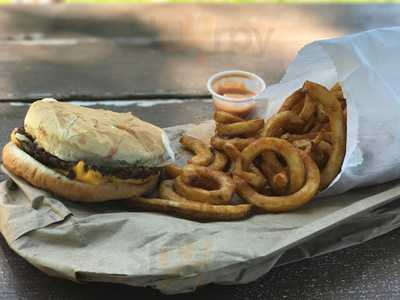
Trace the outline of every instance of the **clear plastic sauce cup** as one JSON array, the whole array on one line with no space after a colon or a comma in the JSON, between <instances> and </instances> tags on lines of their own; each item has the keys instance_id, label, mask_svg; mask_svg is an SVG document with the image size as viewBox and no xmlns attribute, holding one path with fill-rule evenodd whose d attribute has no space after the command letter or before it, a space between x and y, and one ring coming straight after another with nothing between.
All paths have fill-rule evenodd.
<instances>
[{"instance_id":1,"label":"clear plastic sauce cup","mask_svg":"<svg viewBox=\"0 0 400 300\"><path fill-rule=\"evenodd\" d=\"M212 96L215 110L225 111L239 116L244 117L248 115L255 110L257 96L265 90L265 82L258 76L252 73L238 70L231 71L226 71L215 74L208 80L207 87Z\"/></svg>"}]
</instances>

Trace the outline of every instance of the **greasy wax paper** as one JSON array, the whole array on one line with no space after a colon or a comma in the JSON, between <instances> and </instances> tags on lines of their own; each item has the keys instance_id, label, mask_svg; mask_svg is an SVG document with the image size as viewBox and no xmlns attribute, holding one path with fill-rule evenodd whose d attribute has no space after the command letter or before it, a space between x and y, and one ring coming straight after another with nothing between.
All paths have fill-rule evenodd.
<instances>
[{"instance_id":1,"label":"greasy wax paper","mask_svg":"<svg viewBox=\"0 0 400 300\"><path fill-rule=\"evenodd\" d=\"M256 215L243 221L201 223L155 213L130 211L119 201L97 204L82 204L55 198L50 194L35 188L11 174L8 181L0 183L0 229L11 248L35 266L50 275L77 281L95 281L116 282L136 286L151 286L165 293L187 292L207 283L232 284L247 283L260 277L274 266L318 255L362 242L398 227L400 203L393 202L400 194L400 182L394 181L376 186L353 190L337 195L341 192L357 186L388 181L399 177L397 166L399 159L394 150L400 138L394 125L382 126L396 117L397 86L392 86L396 81L391 64L396 64L395 55L400 49L400 30L395 28L367 32L338 39L316 42L305 47L299 54L280 83L269 88L260 104L260 113L267 115L274 112L284 97L300 86L305 78L331 86L337 79L342 83L349 107L347 150L343 171L328 191L337 194L318 199L298 210L289 213ZM198 125L184 125L166 129L179 162L185 161L187 155L177 143L182 133L187 132L206 140L212 132L212 121ZM366 145L373 140L373 148Z\"/></svg>"}]
</instances>

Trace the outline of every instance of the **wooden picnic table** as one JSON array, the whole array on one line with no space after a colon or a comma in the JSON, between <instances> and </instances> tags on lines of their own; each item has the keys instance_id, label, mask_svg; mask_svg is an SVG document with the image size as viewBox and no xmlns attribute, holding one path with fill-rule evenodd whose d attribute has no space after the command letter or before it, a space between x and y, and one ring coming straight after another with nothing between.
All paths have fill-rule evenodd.
<instances>
[{"instance_id":1,"label":"wooden picnic table","mask_svg":"<svg viewBox=\"0 0 400 300\"><path fill-rule=\"evenodd\" d=\"M142 118L163 127L200 121L211 117L211 109L205 85L208 76L218 71L228 69L242 69L258 73L268 83L277 82L296 53L303 45L317 39L328 38L379 27L400 25L400 6L393 5L212 5L74 6L60 5L49 7L2 7L0 11L0 147L6 143L13 128L21 125L29 103L35 99L50 96L65 100L77 100L119 111L130 111ZM201 288L192 295L193 299L213 298L244 299L277 299L398 298L400 294L399 264L400 258L400 229L361 245L300 262L276 268L256 282L239 286L223 286L211 285ZM99 283L81 285L45 275L18 256L8 247L4 239L0 237L0 299L84 299L123 298L160 299L164 297L151 289ZM189 295L176 295L171 299L186 299ZM0 181L6 177L0 173Z\"/></svg>"}]
</instances>

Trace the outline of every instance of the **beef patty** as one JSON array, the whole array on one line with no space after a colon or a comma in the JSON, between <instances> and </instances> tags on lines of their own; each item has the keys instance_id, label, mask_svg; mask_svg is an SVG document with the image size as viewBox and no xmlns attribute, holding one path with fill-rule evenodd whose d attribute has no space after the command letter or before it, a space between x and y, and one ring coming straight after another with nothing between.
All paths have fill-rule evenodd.
<instances>
[{"instance_id":1,"label":"beef patty","mask_svg":"<svg viewBox=\"0 0 400 300\"><path fill-rule=\"evenodd\" d=\"M38 161L47 166L54 169L60 169L67 172L67 176L71 179L75 178L75 174L72 168L78 163L74 162L62 160L46 151L35 143L33 137L27 133L23 127L17 129L17 133L26 137L28 139L19 140L22 149ZM114 176L121 179L134 179L145 178L151 175L157 174L160 170L157 168L130 166L129 165L123 166L100 166L93 164L87 164L85 161L85 167L98 171L103 175L108 176Z\"/></svg>"}]
</instances>

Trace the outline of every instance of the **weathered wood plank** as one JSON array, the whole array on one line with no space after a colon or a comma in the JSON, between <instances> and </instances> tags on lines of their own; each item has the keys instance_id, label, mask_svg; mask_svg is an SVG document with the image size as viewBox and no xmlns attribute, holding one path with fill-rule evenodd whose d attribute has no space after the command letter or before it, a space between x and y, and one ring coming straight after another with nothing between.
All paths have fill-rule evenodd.
<instances>
[{"instance_id":1,"label":"weathered wood plank","mask_svg":"<svg viewBox=\"0 0 400 300\"><path fill-rule=\"evenodd\" d=\"M295 41L318 35L330 36L340 33L345 33L398 24L397 16L400 9L397 4L373 5L369 4L363 5L318 4L298 5L257 4L223 5L214 4L208 5L182 5L178 4L160 5L125 5L121 4L109 6L87 5L25 6L3 6L0 11L0 39L14 40L16 37L33 39L79 37L83 38L94 37L105 38L140 37L192 39L196 38L204 40L211 38L215 30L235 30L239 29L244 30L249 27L262 30L271 29L276 30L276 35L287 33L279 38Z\"/></svg>"},{"instance_id":2,"label":"weathered wood plank","mask_svg":"<svg viewBox=\"0 0 400 300\"><path fill-rule=\"evenodd\" d=\"M15 7L0 8L0 99L34 99L46 96L55 96L61 98L122 98L152 96L194 95L203 96L207 93L205 83L210 75L221 70L238 68L258 73L269 83L278 81L288 64L303 45L317 39L327 38L378 27L399 25L400 6L394 5L262 5L182 5L93 6Z\"/></svg>"}]
</instances>

